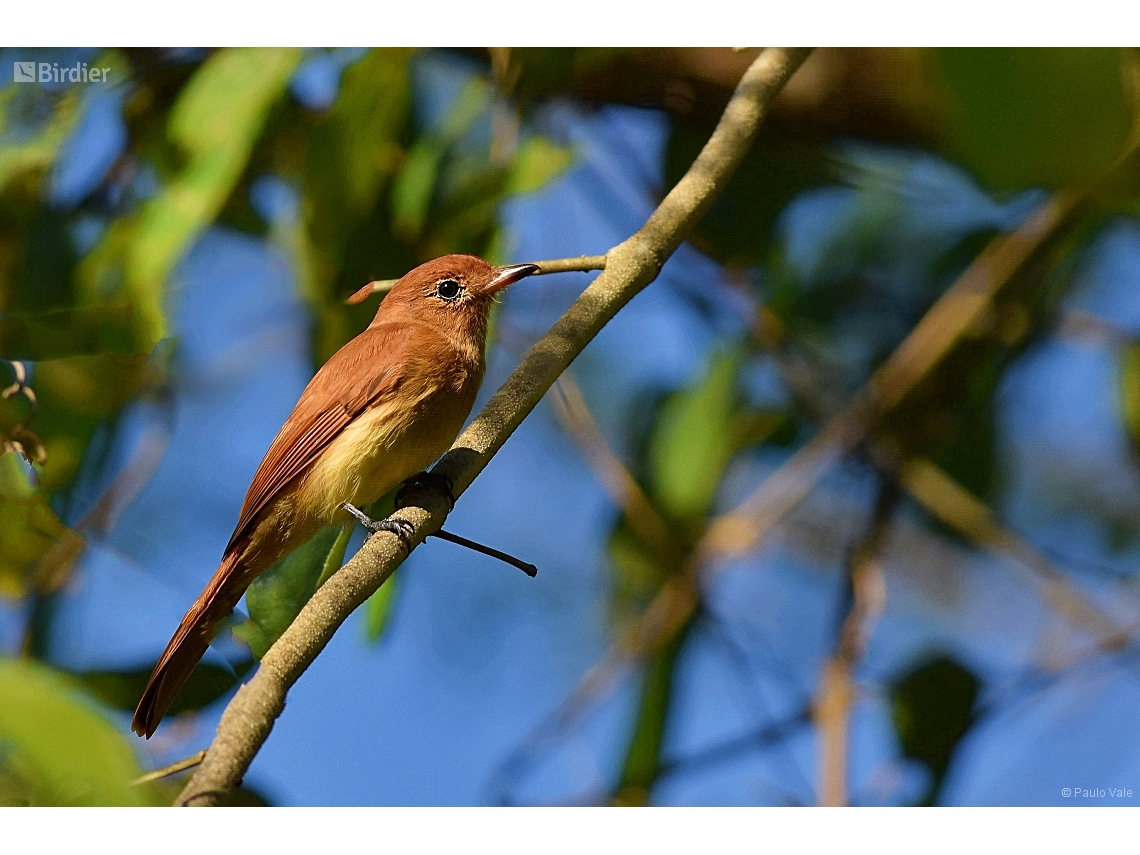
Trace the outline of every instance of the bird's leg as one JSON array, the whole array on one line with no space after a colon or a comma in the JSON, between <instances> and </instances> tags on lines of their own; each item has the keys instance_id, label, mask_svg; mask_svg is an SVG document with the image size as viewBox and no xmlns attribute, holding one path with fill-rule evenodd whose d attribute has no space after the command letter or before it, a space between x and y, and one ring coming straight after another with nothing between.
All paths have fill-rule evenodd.
<instances>
[{"instance_id":1,"label":"bird's leg","mask_svg":"<svg viewBox=\"0 0 1140 855\"><path fill-rule=\"evenodd\" d=\"M402 486L395 496L395 507L398 509L407 505L408 493L416 487L425 487L441 493L449 500L449 512L455 507L455 501L452 482L445 475L425 471L411 477ZM537 567L503 552L441 529L432 536L463 546L479 553L493 557L519 569L531 577L537 576Z\"/></svg>"},{"instance_id":2,"label":"bird's leg","mask_svg":"<svg viewBox=\"0 0 1140 855\"><path fill-rule=\"evenodd\" d=\"M411 538L414 531L414 526L406 520L393 520L389 519L375 520L371 518L360 509L345 501L341 507L361 523L364 528L373 534L383 531L395 534L409 553L412 547Z\"/></svg>"}]
</instances>

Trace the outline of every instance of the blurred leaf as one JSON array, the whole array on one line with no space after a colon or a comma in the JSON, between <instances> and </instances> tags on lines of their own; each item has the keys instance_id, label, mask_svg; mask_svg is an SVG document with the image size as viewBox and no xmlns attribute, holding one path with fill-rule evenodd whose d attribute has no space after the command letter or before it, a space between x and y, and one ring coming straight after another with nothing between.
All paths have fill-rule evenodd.
<instances>
[{"instance_id":1,"label":"blurred leaf","mask_svg":"<svg viewBox=\"0 0 1140 855\"><path fill-rule=\"evenodd\" d=\"M134 217L116 222L84 263L82 273L90 295L114 289L121 282L137 311L137 317L147 348L168 335L164 305L166 280L193 240L215 219L243 172L272 105L281 97L301 56L300 49L226 48L213 53L195 72L180 93L171 110L168 123L169 138L187 158L160 194L147 202Z\"/></svg>"},{"instance_id":2,"label":"blurred leaf","mask_svg":"<svg viewBox=\"0 0 1140 855\"><path fill-rule=\"evenodd\" d=\"M676 556L665 553L666 544L647 544L634 532L623 515L617 521L607 543L609 557L613 567L614 579L613 604L619 618L635 613L644 608L666 579L677 569Z\"/></svg>"},{"instance_id":3,"label":"blurred leaf","mask_svg":"<svg viewBox=\"0 0 1140 855\"><path fill-rule=\"evenodd\" d=\"M26 173L43 173L51 166L61 145L71 131L79 115L79 94L73 89L57 95L37 86L10 85L0 89L0 192L4 191L9 183Z\"/></svg>"},{"instance_id":4,"label":"blurred leaf","mask_svg":"<svg viewBox=\"0 0 1140 855\"><path fill-rule=\"evenodd\" d=\"M141 771L125 738L99 714L70 680L36 663L0 659L0 805L139 805L153 803L153 793L149 787L130 787L130 783Z\"/></svg>"},{"instance_id":5,"label":"blurred leaf","mask_svg":"<svg viewBox=\"0 0 1140 855\"><path fill-rule=\"evenodd\" d=\"M392 188L392 216L394 233L405 240L416 241L421 235L437 193L443 164L449 152L488 107L489 91L485 79L475 78L467 83L457 95L441 125L425 133L410 149Z\"/></svg>"},{"instance_id":6,"label":"blurred leaf","mask_svg":"<svg viewBox=\"0 0 1140 855\"><path fill-rule=\"evenodd\" d=\"M198 664L170 707L170 715L202 709L225 695L235 687L254 665L254 661L251 659L232 664L233 671L219 666L203 663ZM84 684L92 694L111 707L129 712L134 710L153 671L153 666L131 671L97 671L77 672L72 675Z\"/></svg>"},{"instance_id":7,"label":"blurred leaf","mask_svg":"<svg viewBox=\"0 0 1140 855\"><path fill-rule=\"evenodd\" d=\"M932 782L924 803L934 804L954 753L973 721L972 712L979 688L979 680L960 663L946 656L938 656L921 664L894 682L891 688L892 707L895 726L904 756L923 762L932 772Z\"/></svg>"},{"instance_id":8,"label":"blurred leaf","mask_svg":"<svg viewBox=\"0 0 1140 855\"><path fill-rule=\"evenodd\" d=\"M696 384L673 395L663 405L650 441L649 462L654 498L663 510L677 519L699 518L707 514L724 469L735 450L732 420L738 409L736 377L744 355L741 350L715 354L704 375Z\"/></svg>"},{"instance_id":9,"label":"blurred leaf","mask_svg":"<svg viewBox=\"0 0 1140 855\"><path fill-rule=\"evenodd\" d=\"M138 348L129 333L132 312L129 306L82 309L64 309L43 313L20 315L11 314L0 318L0 357L10 359L43 360L85 354L94 354L106 352L125 353L138 353Z\"/></svg>"},{"instance_id":10,"label":"blurred leaf","mask_svg":"<svg viewBox=\"0 0 1140 855\"><path fill-rule=\"evenodd\" d=\"M388 626L392 612L392 605L397 593L399 575L393 575L369 597L365 604L365 629L368 640L374 643L379 640Z\"/></svg>"},{"instance_id":11,"label":"blurred leaf","mask_svg":"<svg viewBox=\"0 0 1140 855\"><path fill-rule=\"evenodd\" d=\"M48 450L44 468L44 490L50 492L71 482L91 439L100 423L117 413L147 385L161 383L160 368L144 354L105 354L78 356L36 363L35 378L40 407L33 424Z\"/></svg>"},{"instance_id":12,"label":"blurred leaf","mask_svg":"<svg viewBox=\"0 0 1140 855\"><path fill-rule=\"evenodd\" d=\"M352 529L348 524L327 526L304 545L285 557L253 582L245 594L250 619L234 629L234 634L242 638L249 644L255 659L259 661L273 644L288 627L322 582L341 566Z\"/></svg>"},{"instance_id":13,"label":"blurred leaf","mask_svg":"<svg viewBox=\"0 0 1140 855\"><path fill-rule=\"evenodd\" d=\"M432 136L418 140L410 150L392 189L393 230L403 239L413 241L420 237L430 208L441 165L446 154L446 144L441 140Z\"/></svg>"},{"instance_id":14,"label":"blurred leaf","mask_svg":"<svg viewBox=\"0 0 1140 855\"><path fill-rule=\"evenodd\" d=\"M950 148L984 183L1003 190L1043 185L1054 187L1102 172L1119 153L1131 122L1122 83L1120 50L1114 49L1034 48L974 49L941 49L941 66L954 103L949 127Z\"/></svg>"},{"instance_id":15,"label":"blurred leaf","mask_svg":"<svg viewBox=\"0 0 1140 855\"><path fill-rule=\"evenodd\" d=\"M556 144L544 136L531 136L520 146L504 185L504 193L508 195L519 195L533 192L541 188L549 181L569 167L574 158L573 150Z\"/></svg>"},{"instance_id":16,"label":"blurred leaf","mask_svg":"<svg viewBox=\"0 0 1140 855\"><path fill-rule=\"evenodd\" d=\"M1140 343L1132 342L1124 347L1121 352L1120 377L1120 402L1123 420L1134 450L1140 453Z\"/></svg>"},{"instance_id":17,"label":"blurred leaf","mask_svg":"<svg viewBox=\"0 0 1140 855\"><path fill-rule=\"evenodd\" d=\"M771 236L778 216L795 196L829 177L831 169L823 144L783 135L780 131L768 128L760 135L727 186L694 228L691 240L700 249L726 265L739 267L758 264L767 260ZM672 187L690 167L711 134L714 124L673 117L665 160L665 187Z\"/></svg>"},{"instance_id":18,"label":"blurred leaf","mask_svg":"<svg viewBox=\"0 0 1140 855\"><path fill-rule=\"evenodd\" d=\"M300 275L300 288L316 314L315 357L320 365L366 323L365 317L375 307L345 305L343 297L368 280L380 277L386 269L405 269L412 259L401 257L397 243L390 238L391 224L384 220L388 206L382 200L383 191L397 168L401 154L400 139L410 112L408 53L405 49L374 49L344 72L339 95L330 113L312 130L301 168L304 191L303 225L292 248Z\"/></svg>"},{"instance_id":19,"label":"blurred leaf","mask_svg":"<svg viewBox=\"0 0 1140 855\"><path fill-rule=\"evenodd\" d=\"M674 636L667 646L650 658L642 686L634 731L626 753L621 775L615 794L615 803L622 805L646 805L661 765L661 751L668 722L673 685L679 654L694 624L691 617L683 628Z\"/></svg>"},{"instance_id":20,"label":"blurred leaf","mask_svg":"<svg viewBox=\"0 0 1140 855\"><path fill-rule=\"evenodd\" d=\"M44 559L59 543L79 537L62 523L41 494L24 501L0 495L0 597L19 598L25 596L32 585L34 573Z\"/></svg>"},{"instance_id":21,"label":"blurred leaf","mask_svg":"<svg viewBox=\"0 0 1140 855\"><path fill-rule=\"evenodd\" d=\"M31 499L39 493L39 475L33 466L18 449L0 453L0 497L18 500L24 500Z\"/></svg>"}]
</instances>

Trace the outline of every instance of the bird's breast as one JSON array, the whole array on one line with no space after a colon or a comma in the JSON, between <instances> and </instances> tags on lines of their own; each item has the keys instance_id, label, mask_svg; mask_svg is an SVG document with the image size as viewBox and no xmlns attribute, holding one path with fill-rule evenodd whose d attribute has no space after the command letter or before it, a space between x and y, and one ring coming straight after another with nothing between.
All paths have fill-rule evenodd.
<instances>
[{"instance_id":1,"label":"bird's breast","mask_svg":"<svg viewBox=\"0 0 1140 855\"><path fill-rule=\"evenodd\" d=\"M322 509L329 522L341 519L340 504L346 501L358 506L368 506L413 475L423 470L450 447L470 413L478 386L477 377L474 383L444 386L422 394L397 395L377 402L357 416L331 443L299 484L299 505Z\"/></svg>"}]
</instances>

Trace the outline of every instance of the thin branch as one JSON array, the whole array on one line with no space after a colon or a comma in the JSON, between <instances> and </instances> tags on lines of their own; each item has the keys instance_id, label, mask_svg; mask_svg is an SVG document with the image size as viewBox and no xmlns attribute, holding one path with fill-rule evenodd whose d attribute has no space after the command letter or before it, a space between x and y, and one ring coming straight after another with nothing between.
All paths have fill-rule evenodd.
<instances>
[{"instance_id":1,"label":"thin branch","mask_svg":"<svg viewBox=\"0 0 1140 855\"><path fill-rule=\"evenodd\" d=\"M1133 633L1092 601L1045 555L1021 537L1001 525L992 510L929 459L913 456L899 468L900 482L914 499L936 518L955 529L983 548L1009 559L1015 568L1027 568L1033 572L1025 578L1027 584L1038 589L1047 603L1073 625L1086 629L1106 648L1119 648L1129 643Z\"/></svg>"},{"instance_id":2,"label":"thin branch","mask_svg":"<svg viewBox=\"0 0 1140 855\"><path fill-rule=\"evenodd\" d=\"M872 438L866 445L867 457L881 471L897 478L901 487L928 513L982 548L1012 563L1016 571L1026 567L1032 572L1021 577L1068 621L1091 632L1101 643L1123 645L1128 644L1132 634L1094 602L1090 600L1056 564L1037 548L1002 524L992 510L928 458L916 455L900 462L898 453L885 438ZM789 348L776 319L763 306L758 313L757 338L775 358L794 395L815 418L823 419L836 410L833 394L825 381L826 371Z\"/></svg>"},{"instance_id":3,"label":"thin branch","mask_svg":"<svg viewBox=\"0 0 1140 855\"><path fill-rule=\"evenodd\" d=\"M862 390L834 416L822 430L767 479L737 509L714 520L701 539L685 572L662 587L638 620L623 631L596 665L588 671L558 707L532 730L499 770L504 776L553 739L554 734L581 719L599 697L615 685L628 668L669 641L699 604L699 588L694 577L703 572L716 573L716 563L750 552L794 506L814 488L832 467L866 439L873 426L928 376L971 331L981 325L994 300L1053 246L1094 202L1101 188L1110 184L1136 154L1140 138L1132 138L1116 163L1094 185L1060 191L1048 200L1013 233L995 237L940 298ZM780 323L770 311L761 327L761 338L771 334L770 325ZM828 402L824 414L838 408Z\"/></svg>"},{"instance_id":4,"label":"thin branch","mask_svg":"<svg viewBox=\"0 0 1140 855\"><path fill-rule=\"evenodd\" d=\"M616 506L621 509L633 530L647 544L668 544L672 539L668 526L633 476L616 455L597 426L578 386L568 370L555 382L553 399L555 412L565 429L576 442L583 455Z\"/></svg>"},{"instance_id":5,"label":"thin branch","mask_svg":"<svg viewBox=\"0 0 1140 855\"><path fill-rule=\"evenodd\" d=\"M1049 249L1088 206L1092 190L1060 191L1029 217L1014 233L994 239L940 298L855 397L814 436L760 486L737 510L720 518L709 531L709 548L725 557L746 554L843 458L865 439L872 427L917 387L971 331L982 325L996 298Z\"/></svg>"},{"instance_id":6,"label":"thin branch","mask_svg":"<svg viewBox=\"0 0 1140 855\"><path fill-rule=\"evenodd\" d=\"M585 272L605 269L607 256L603 255L587 256L578 256L580 257L545 260L533 262L541 268L536 275L570 272Z\"/></svg>"},{"instance_id":7,"label":"thin branch","mask_svg":"<svg viewBox=\"0 0 1140 855\"><path fill-rule=\"evenodd\" d=\"M848 609L838 632L835 652L821 670L820 685L813 713L820 739L820 778L819 801L822 806L842 806L847 804L847 783L850 710L855 696L854 670L864 651L867 638L885 607L886 591L879 557L897 499L897 488L887 476L881 476L878 496L865 533L848 558L844 597Z\"/></svg>"},{"instance_id":8,"label":"thin branch","mask_svg":"<svg viewBox=\"0 0 1140 855\"><path fill-rule=\"evenodd\" d=\"M605 269L537 344L432 471L450 479L455 496L460 496L576 356L629 300L655 279L662 266L712 204L750 148L773 99L811 50L770 48L763 51L744 74L717 127L696 160L637 233L607 253ZM182 805L215 805L239 783L283 710L287 691L314 660L344 620L382 584L408 555L394 534L382 533L370 537L354 557L313 596L291 625L266 654L252 680L241 687L224 712L216 736L204 760L176 802ZM413 525L412 546L441 528L449 510L449 502L439 492L420 487L408 498L421 506L401 508L394 516Z\"/></svg>"},{"instance_id":9,"label":"thin branch","mask_svg":"<svg viewBox=\"0 0 1140 855\"><path fill-rule=\"evenodd\" d=\"M806 706L793 714L781 720L768 724L749 733L729 739L693 753L663 761L659 769L658 780L684 772L736 759L745 751L767 748L782 744L811 721L811 709Z\"/></svg>"},{"instance_id":10,"label":"thin branch","mask_svg":"<svg viewBox=\"0 0 1140 855\"><path fill-rule=\"evenodd\" d=\"M133 787L143 785L198 766L206 755L207 751L203 749L195 754L162 768L143 774L129 784Z\"/></svg>"}]
</instances>

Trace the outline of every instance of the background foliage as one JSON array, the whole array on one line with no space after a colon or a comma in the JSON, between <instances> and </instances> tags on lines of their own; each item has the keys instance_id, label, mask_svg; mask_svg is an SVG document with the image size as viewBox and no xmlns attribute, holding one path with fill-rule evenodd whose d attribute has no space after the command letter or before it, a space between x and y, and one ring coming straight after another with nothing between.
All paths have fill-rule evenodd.
<instances>
[{"instance_id":1,"label":"background foliage","mask_svg":"<svg viewBox=\"0 0 1140 855\"><path fill-rule=\"evenodd\" d=\"M305 676L292 725L287 711L241 800L328 803L423 802L814 803L837 791L850 803L1055 803L1075 775L1094 787L1139 786L1140 749L1121 710L1135 701L1135 569L1140 537L1135 450L1140 446L1140 236L1135 165L1117 162L1135 141L1139 64L1130 50L818 50L789 85L745 165L659 281L602 335L455 512L460 526L541 565L536 589L434 543L367 603L359 635L329 649L336 667ZM347 306L348 294L445 252L472 252L499 263L604 251L631 231L692 162L753 52L703 49L300 50L0 50L0 69L23 59L110 68L110 85L2 83L0 97L0 801L11 804L155 804L169 801L175 783L131 785L137 775L205 746L223 701L360 537L331 528L259 580L176 706L179 716L145 747L127 734L128 715L176 619L212 570L254 466L312 370L366 324L376 305ZM696 587L679 626L624 667L602 653L636 634L702 557L711 524L759 485L861 386L980 251L1050 197L1107 176L1104 193L933 375L763 543ZM493 386L582 286L581 275L516 288L497 317L488 386ZM906 461L928 464L947 478L934 500L917 501L898 475ZM988 537L953 522L964 500L989 520ZM830 673L854 688L830 719L833 694Z\"/></svg>"}]
</instances>

